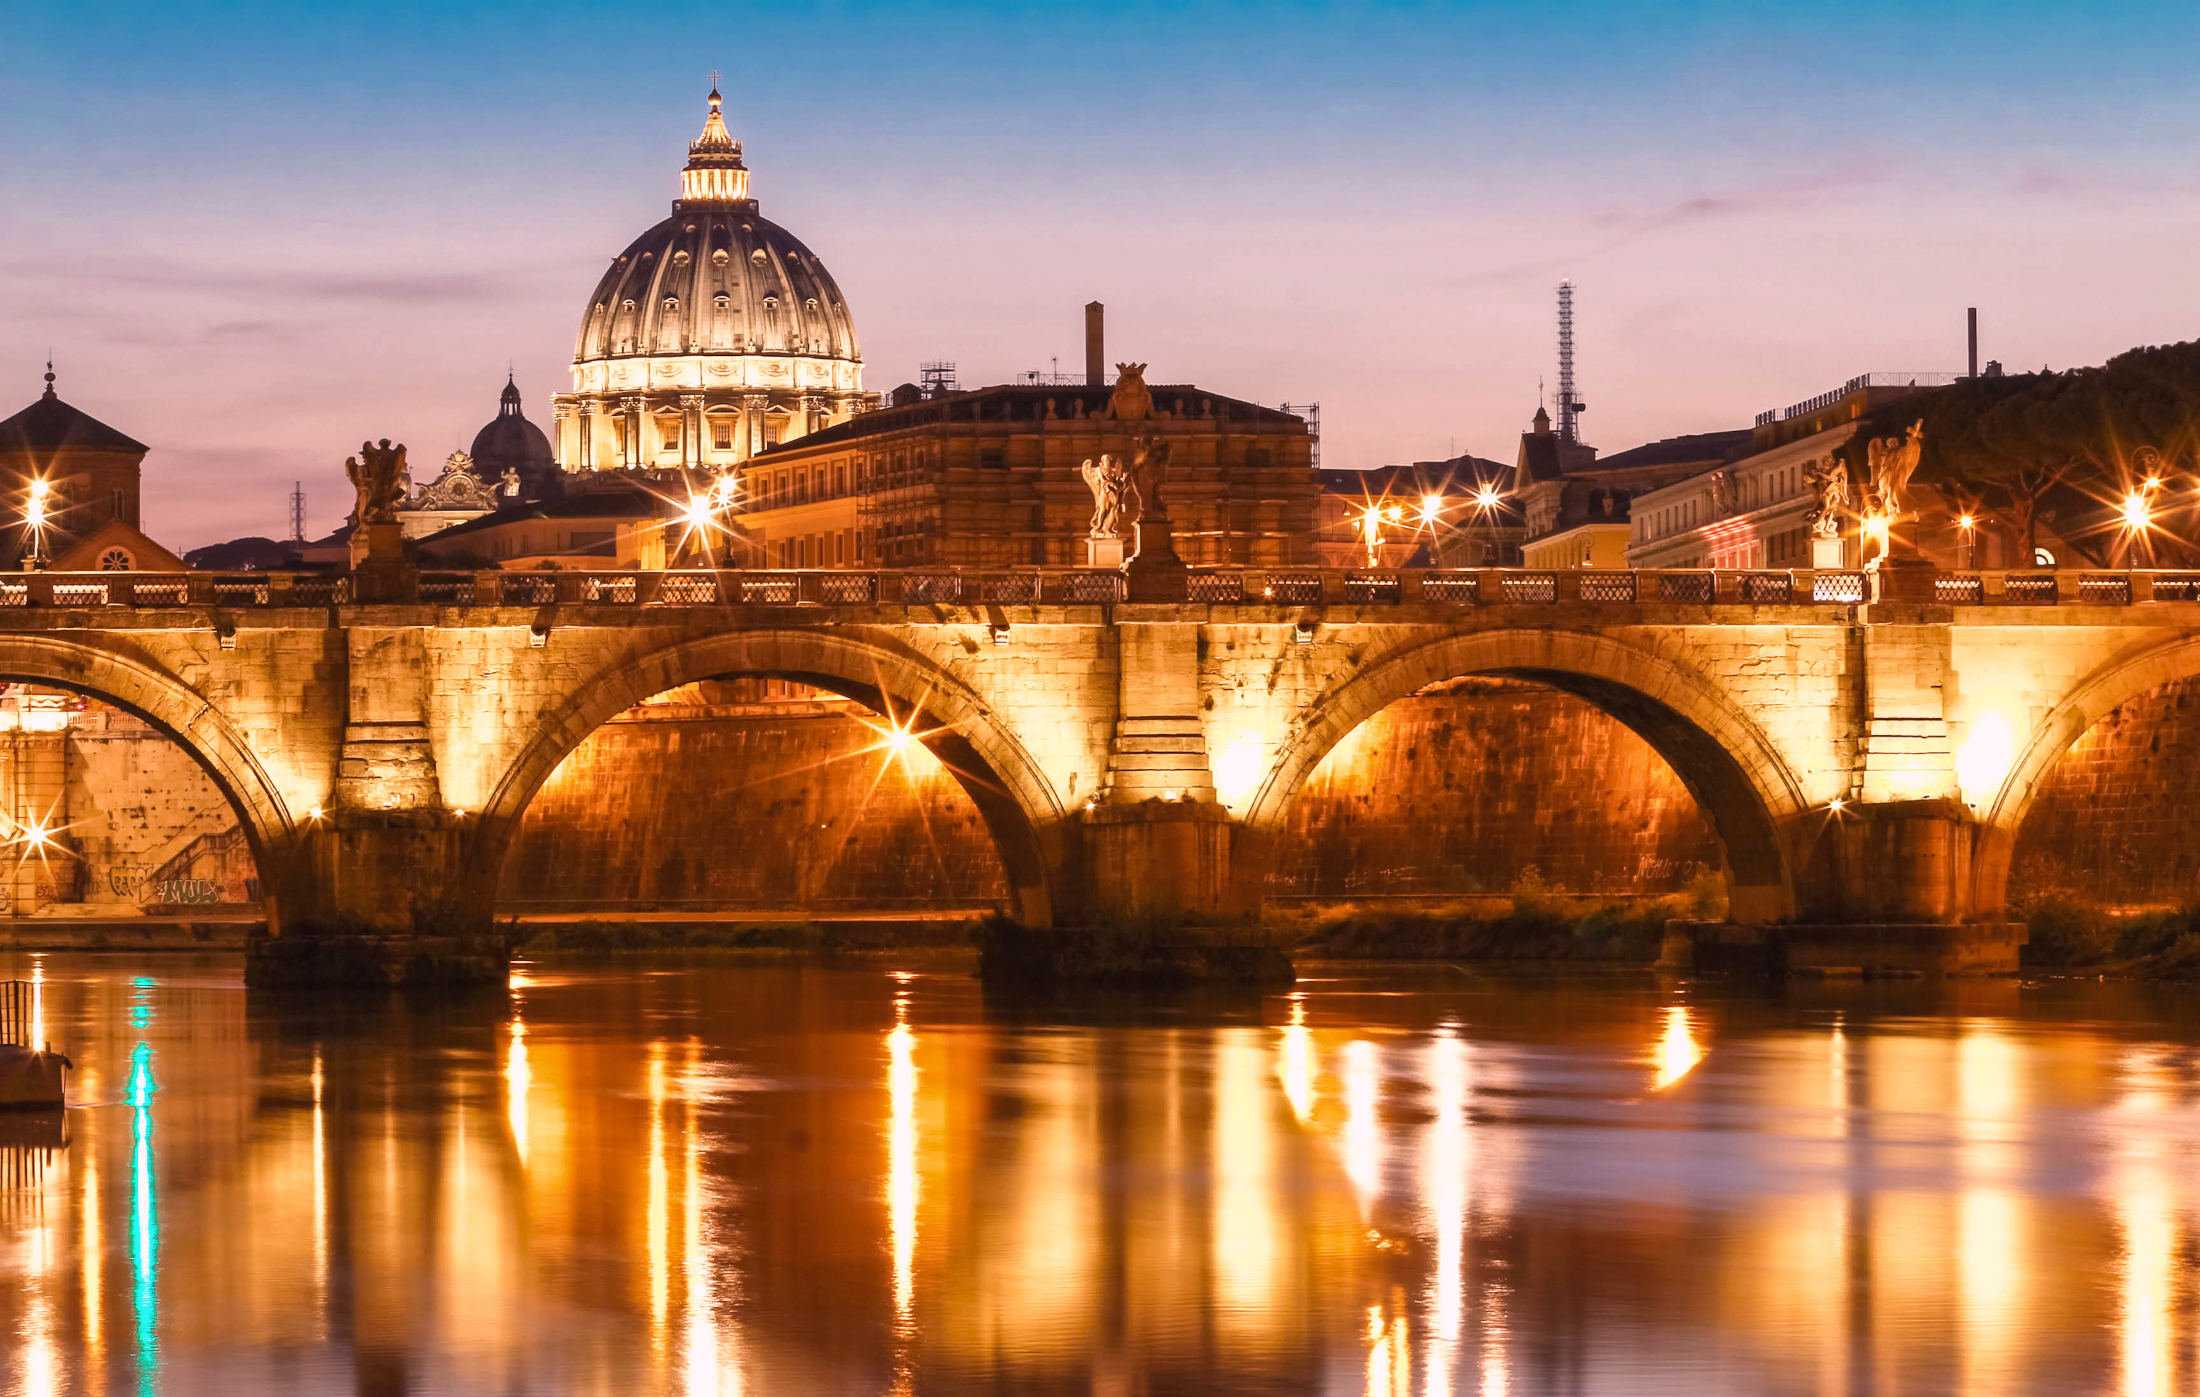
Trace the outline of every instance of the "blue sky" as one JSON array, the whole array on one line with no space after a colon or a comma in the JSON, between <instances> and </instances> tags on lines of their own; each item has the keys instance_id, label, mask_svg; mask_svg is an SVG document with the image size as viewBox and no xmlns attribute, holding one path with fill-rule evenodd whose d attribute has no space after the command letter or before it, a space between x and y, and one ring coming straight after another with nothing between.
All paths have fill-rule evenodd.
<instances>
[{"instance_id":1,"label":"blue sky","mask_svg":"<svg viewBox=\"0 0 2200 1397\"><path fill-rule=\"evenodd\" d=\"M545 424L583 303L607 260L666 212L715 67L765 211L820 252L850 298L875 389L913 377L918 359L955 359L967 385L1079 357L1081 303L1108 302L1112 356L1256 401L1322 402L1329 463L1363 466L1467 450L1506 457L1553 368L1552 286L1576 280L1586 438L1609 452L1675 432L1723 428L1866 371L1961 368L1963 308L1980 305L1985 352L2014 366L2065 365L2200 333L2200 11L2159 6L1403 5L177 6L88 12L0 0L0 411L32 396L50 344L69 399L148 442L147 523L177 547L282 528L289 482L304 479L317 530L342 515L341 458L361 437L391 435L436 461L491 416L507 361Z\"/></svg>"}]
</instances>

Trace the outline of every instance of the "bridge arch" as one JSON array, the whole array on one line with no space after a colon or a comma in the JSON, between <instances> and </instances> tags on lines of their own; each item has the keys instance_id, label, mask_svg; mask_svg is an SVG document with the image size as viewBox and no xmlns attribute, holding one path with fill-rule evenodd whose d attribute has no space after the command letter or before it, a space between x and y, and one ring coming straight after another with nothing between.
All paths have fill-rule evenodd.
<instances>
[{"instance_id":1,"label":"bridge arch","mask_svg":"<svg viewBox=\"0 0 2200 1397\"><path fill-rule=\"evenodd\" d=\"M1979 909L1999 910L2007 906L2010 875L2019 833L2058 761L2095 726L2119 708L2166 685L2200 676L2200 638L2188 636L2102 664L2079 682L2038 721L2032 724L1991 802L1982 813L1983 832L1973 862L1973 904Z\"/></svg>"},{"instance_id":2,"label":"bridge arch","mask_svg":"<svg viewBox=\"0 0 2200 1397\"><path fill-rule=\"evenodd\" d=\"M1387 654L1320 696L1291 731L1245 811L1248 858L1241 877L1265 879L1291 805L1313 769L1345 736L1388 705L1444 680L1474 675L1533 681L1590 702L1644 739L1671 766L1712 824L1727 858L1731 917L1762 922L1794 915L1796 886L1781 829L1809 807L1801 788L1762 730L1702 676L1662 656L1609 638L1571 632L1508 630L1457 633Z\"/></svg>"},{"instance_id":3,"label":"bridge arch","mask_svg":"<svg viewBox=\"0 0 2200 1397\"><path fill-rule=\"evenodd\" d=\"M2108 662L2083 679L2031 729L1985 814L1986 824L2014 836L2053 766L2086 732L2120 706L2166 684L2200 675L2200 637L2185 637L2135 655Z\"/></svg>"},{"instance_id":4,"label":"bridge arch","mask_svg":"<svg viewBox=\"0 0 2200 1397\"><path fill-rule=\"evenodd\" d=\"M494 881L529 803L565 757L608 720L656 694L708 678L742 676L777 678L811 685L892 715L948 769L979 811L1002 861L1017 918L1030 926L1049 926L1073 893L1063 885L1073 861L1067 855L1066 812L1040 766L976 691L927 656L885 638L840 632L779 630L726 633L688 640L643 655L624 657L602 668L540 722L534 734L502 773L482 814L468 857L469 880Z\"/></svg>"},{"instance_id":5,"label":"bridge arch","mask_svg":"<svg viewBox=\"0 0 2200 1397\"><path fill-rule=\"evenodd\" d=\"M177 743L204 770L237 815L267 893L274 894L293 870L296 825L279 787L255 755L242 733L198 690L157 663L119 650L93 646L49 634L0 635L0 681L32 683L82 694L131 712Z\"/></svg>"}]
</instances>

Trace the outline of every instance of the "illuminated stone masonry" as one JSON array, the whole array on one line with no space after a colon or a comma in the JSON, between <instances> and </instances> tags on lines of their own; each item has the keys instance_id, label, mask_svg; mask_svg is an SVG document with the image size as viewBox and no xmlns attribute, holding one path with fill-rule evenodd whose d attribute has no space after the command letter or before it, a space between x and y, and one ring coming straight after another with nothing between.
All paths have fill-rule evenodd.
<instances>
[{"instance_id":1,"label":"illuminated stone masonry","mask_svg":"<svg viewBox=\"0 0 2200 1397\"><path fill-rule=\"evenodd\" d=\"M1223 916L1258 904L1294 794L1330 748L1387 704L1464 675L1531 680L1588 701L1636 731L1672 766L1718 834L1736 924L1849 929L2002 927L2011 847L2036 786L2077 737L2124 701L2200 672L2200 579L2190 574L1944 574L1908 567L1888 574L1215 571L1185 578L1185 602L1126 603L1116 572L425 574L414 602L350 605L339 578L249 574L142 580L46 573L0 582L0 677L83 692L135 712L185 744L236 807L260 870L270 929L255 974L323 973L331 957L404 975L488 973L502 958L490 926L497 870L527 804L563 758L604 722L650 696L709 677L768 676L816 686L889 714L959 777L998 846L1015 913L1034 927L1109 915Z\"/></svg>"}]
</instances>

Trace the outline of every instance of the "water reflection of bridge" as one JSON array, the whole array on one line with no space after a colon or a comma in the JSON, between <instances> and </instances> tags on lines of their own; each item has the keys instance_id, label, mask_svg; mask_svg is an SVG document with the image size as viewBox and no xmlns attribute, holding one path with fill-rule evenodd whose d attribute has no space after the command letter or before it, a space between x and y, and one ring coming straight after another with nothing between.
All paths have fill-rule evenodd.
<instances>
[{"instance_id":1,"label":"water reflection of bridge","mask_svg":"<svg viewBox=\"0 0 2200 1397\"><path fill-rule=\"evenodd\" d=\"M958 776L998 845L1018 915L1037 926L1108 910L1163 914L1227 911L1253 902L1293 794L1325 753L1373 712L1430 684L1467 674L1527 678L1592 702L1643 736L1683 779L1720 836L1735 918L1863 925L1997 922L2014 833L2044 772L2079 733L2127 699L2200 671L2200 573L1949 573L1907 568L1865 573L1381 572L1221 569L1191 575L1179 599L1126 599L1122 574L1084 571L945 572L425 574L407 602L350 603L344 578L246 574L147 579L36 574L0 582L0 676L81 690L139 712L186 745L234 802L257 854L276 933L331 915L434 935L434 953L462 957L516 823L559 760L613 714L677 685L733 674L783 677L856 699L894 718L893 742L923 742Z\"/></svg>"},{"instance_id":2,"label":"water reflection of bridge","mask_svg":"<svg viewBox=\"0 0 2200 1397\"><path fill-rule=\"evenodd\" d=\"M2186 1048L2108 986L2046 1004L2011 982L1679 1001L1613 980L1534 985L1386 972L1215 1015L1175 1006L1162 1022L1084 1022L992 1012L968 980L810 966L518 978L509 1004L371 1009L337 1022L184 976L141 986L99 959L56 993L113 1105L84 1112L77 1142L45 1176L42 1213L0 1226L0 1323L19 1362L101 1383L312 1373L338 1386L516 1390L589 1386L687 1392L854 1390L1138 1390L1409 1393L1541 1390L1572 1374L1594 1390L1640 1391L1681 1370L1717 1390L1854 1391L1882 1373L1927 1392L2017 1387L2051 1372L2058 1390L2189 1391L2190 1277L2200 1193L2186 1168Z\"/></svg>"}]
</instances>

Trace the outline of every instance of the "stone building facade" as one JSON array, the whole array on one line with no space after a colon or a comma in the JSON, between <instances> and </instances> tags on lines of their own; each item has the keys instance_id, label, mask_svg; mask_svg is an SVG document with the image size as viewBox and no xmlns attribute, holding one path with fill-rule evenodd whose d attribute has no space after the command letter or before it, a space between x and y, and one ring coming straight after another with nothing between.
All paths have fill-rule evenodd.
<instances>
[{"instance_id":1,"label":"stone building facade","mask_svg":"<svg viewBox=\"0 0 2200 1397\"><path fill-rule=\"evenodd\" d=\"M1083 566L1095 505L1079 466L1103 453L1128 454L1139 437L1159 437L1172 448L1166 494L1178 554L1189 564L1291 564L1313 562L1317 489L1308 424L1299 416L1182 385L1153 385L1151 411L1137 416L1125 408L1121 383L1116 388L1001 386L918 399L863 415L755 457L743 469L739 523L754 567L915 566L983 567Z\"/></svg>"},{"instance_id":2,"label":"stone building facade","mask_svg":"<svg viewBox=\"0 0 2200 1397\"><path fill-rule=\"evenodd\" d=\"M641 235L613 261L584 308L573 361L573 391L555 399L557 461L567 472L617 468L730 467L772 446L842 422L874 401L862 389L862 360L851 313L830 273L806 244L759 214L740 146L723 124L721 96L713 89L704 130L694 143L672 215Z\"/></svg>"}]
</instances>

